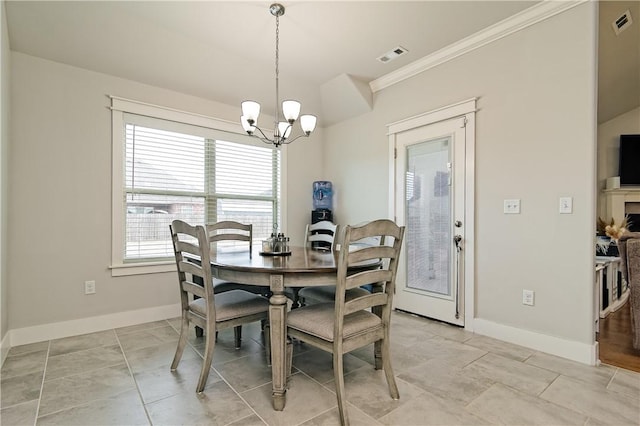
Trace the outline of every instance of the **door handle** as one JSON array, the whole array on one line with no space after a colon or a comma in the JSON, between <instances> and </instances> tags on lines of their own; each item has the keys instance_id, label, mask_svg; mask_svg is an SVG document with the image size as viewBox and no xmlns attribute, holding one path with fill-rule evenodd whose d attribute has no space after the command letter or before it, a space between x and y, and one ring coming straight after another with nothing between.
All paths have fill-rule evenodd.
<instances>
[{"instance_id":1,"label":"door handle","mask_svg":"<svg viewBox=\"0 0 640 426\"><path fill-rule=\"evenodd\" d=\"M455 301L455 309L456 307L455 318L458 319L459 317L459 302L460 280L460 259L462 248L462 243L463 237L457 233L453 238L454 242L456 246L456 261L455 276L456 274L455 281L456 288Z\"/></svg>"},{"instance_id":2,"label":"door handle","mask_svg":"<svg viewBox=\"0 0 640 426\"><path fill-rule=\"evenodd\" d=\"M454 242L456 246L456 248L458 252L462 250L462 244L463 237L460 235L458 234L454 236Z\"/></svg>"}]
</instances>

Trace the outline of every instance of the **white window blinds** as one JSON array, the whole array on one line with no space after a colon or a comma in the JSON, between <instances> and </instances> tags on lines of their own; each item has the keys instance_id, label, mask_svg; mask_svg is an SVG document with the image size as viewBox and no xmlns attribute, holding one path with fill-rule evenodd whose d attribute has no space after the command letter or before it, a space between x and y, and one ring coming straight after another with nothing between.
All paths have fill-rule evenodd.
<instances>
[{"instance_id":1,"label":"white window blinds","mask_svg":"<svg viewBox=\"0 0 640 426\"><path fill-rule=\"evenodd\" d=\"M275 223L279 223L280 171L280 152L270 147L258 146L242 135L131 114L124 114L125 133L124 198L125 217L124 262L155 261L174 257L168 225L176 218L192 224L212 223L223 220L231 220L253 224L253 237L256 242L269 237Z\"/></svg>"}]
</instances>

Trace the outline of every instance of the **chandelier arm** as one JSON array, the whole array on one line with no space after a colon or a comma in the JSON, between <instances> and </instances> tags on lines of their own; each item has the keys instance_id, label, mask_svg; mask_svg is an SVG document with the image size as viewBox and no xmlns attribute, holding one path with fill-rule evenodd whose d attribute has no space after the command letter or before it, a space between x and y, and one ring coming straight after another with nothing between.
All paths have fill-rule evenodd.
<instances>
[{"instance_id":1,"label":"chandelier arm","mask_svg":"<svg viewBox=\"0 0 640 426\"><path fill-rule=\"evenodd\" d=\"M269 139L266 135L262 130L260 127L254 125L253 127L259 131L262 136L263 137L259 137L258 135L258 138L264 141L269 141L269 143L273 143L273 140Z\"/></svg>"},{"instance_id":2,"label":"chandelier arm","mask_svg":"<svg viewBox=\"0 0 640 426\"><path fill-rule=\"evenodd\" d=\"M309 137L309 135L302 133L304 134L301 134L292 139L286 139L286 140L281 143L283 144L289 144L293 142L302 137Z\"/></svg>"},{"instance_id":3,"label":"chandelier arm","mask_svg":"<svg viewBox=\"0 0 640 426\"><path fill-rule=\"evenodd\" d=\"M277 147L280 145L276 142L267 138L262 138L258 137L259 140L268 145L274 145Z\"/></svg>"}]
</instances>

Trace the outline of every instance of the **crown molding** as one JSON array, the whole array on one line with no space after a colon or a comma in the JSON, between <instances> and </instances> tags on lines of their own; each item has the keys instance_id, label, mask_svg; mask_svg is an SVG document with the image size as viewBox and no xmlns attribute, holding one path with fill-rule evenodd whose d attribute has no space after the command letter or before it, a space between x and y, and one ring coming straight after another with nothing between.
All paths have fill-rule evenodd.
<instances>
[{"instance_id":1,"label":"crown molding","mask_svg":"<svg viewBox=\"0 0 640 426\"><path fill-rule=\"evenodd\" d=\"M553 1L545 0L525 10L461 40L379 78L370 82L370 90L374 93L410 78L416 75L502 38L582 4L590 0Z\"/></svg>"}]
</instances>

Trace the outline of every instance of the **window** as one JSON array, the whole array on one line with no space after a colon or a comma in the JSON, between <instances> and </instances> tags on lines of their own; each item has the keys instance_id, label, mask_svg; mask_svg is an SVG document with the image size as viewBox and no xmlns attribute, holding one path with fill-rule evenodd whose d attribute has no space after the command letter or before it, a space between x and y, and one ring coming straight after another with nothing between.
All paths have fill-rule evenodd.
<instances>
[{"instance_id":1,"label":"window","mask_svg":"<svg viewBox=\"0 0 640 426\"><path fill-rule=\"evenodd\" d=\"M144 110L140 111L137 103L112 97L114 141L114 212L112 267L113 275L167 271L173 269L173 250L169 229L171 221L179 219L195 224L211 223L222 220L232 220L253 224L253 236L256 244L270 235L275 224L282 223L280 195L282 152L244 135L230 131L230 123L146 105ZM239 123L236 131L242 132Z\"/></svg>"}]
</instances>

